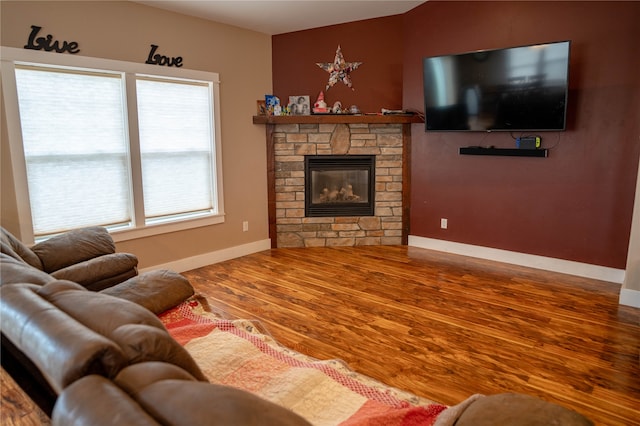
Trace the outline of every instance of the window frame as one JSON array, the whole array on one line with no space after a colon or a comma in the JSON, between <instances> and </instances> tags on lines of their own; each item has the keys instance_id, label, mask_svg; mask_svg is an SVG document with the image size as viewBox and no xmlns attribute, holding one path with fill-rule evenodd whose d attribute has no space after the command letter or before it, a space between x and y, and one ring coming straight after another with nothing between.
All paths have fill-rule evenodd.
<instances>
[{"instance_id":1,"label":"window frame","mask_svg":"<svg viewBox=\"0 0 640 426\"><path fill-rule=\"evenodd\" d=\"M122 241L183 230L223 223L225 219L223 189L223 185L220 112L220 82L218 73L137 63L106 59L5 47L1 46L0 54L1 89L5 106L6 122L17 212L19 217L19 237L27 244L35 243L28 188L26 163L23 146L15 73L15 64L49 66L119 73L123 79L128 136L127 140L130 158L129 169L131 179L132 205L134 216L130 226L109 229L115 241ZM212 90L213 154L215 158L214 165L213 195L218 211L200 217L150 224L146 224L140 208L143 202L142 195L142 177L137 114L136 83L136 76L150 76L171 79L189 79L210 82Z\"/></svg>"}]
</instances>

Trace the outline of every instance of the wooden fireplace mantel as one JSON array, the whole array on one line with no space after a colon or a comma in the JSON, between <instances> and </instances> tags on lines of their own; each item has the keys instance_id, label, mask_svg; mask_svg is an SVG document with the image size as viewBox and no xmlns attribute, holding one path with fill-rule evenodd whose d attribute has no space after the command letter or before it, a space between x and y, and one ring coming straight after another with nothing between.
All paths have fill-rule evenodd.
<instances>
[{"instance_id":1,"label":"wooden fireplace mantel","mask_svg":"<svg viewBox=\"0 0 640 426\"><path fill-rule=\"evenodd\" d=\"M403 142L402 165L402 233L401 244L407 245L409 232L410 188L411 142L411 125L425 122L419 115L391 114L386 115L376 114L363 114L359 115L345 114L319 114L317 115L273 116L253 116L253 124L265 125L267 149L268 212L269 220L269 235L272 247L277 247L276 200L275 186L276 176L276 168L274 144L274 135L277 125L299 124L402 124L402 138Z\"/></svg>"},{"instance_id":2,"label":"wooden fireplace mantel","mask_svg":"<svg viewBox=\"0 0 640 426\"><path fill-rule=\"evenodd\" d=\"M318 114L314 115L265 116L253 116L253 124L331 124L336 123L353 124L364 123L368 124L372 123L377 124L401 124L422 123L424 120L417 115L401 114L390 114L386 115L372 114L360 114L356 115L348 114Z\"/></svg>"}]
</instances>

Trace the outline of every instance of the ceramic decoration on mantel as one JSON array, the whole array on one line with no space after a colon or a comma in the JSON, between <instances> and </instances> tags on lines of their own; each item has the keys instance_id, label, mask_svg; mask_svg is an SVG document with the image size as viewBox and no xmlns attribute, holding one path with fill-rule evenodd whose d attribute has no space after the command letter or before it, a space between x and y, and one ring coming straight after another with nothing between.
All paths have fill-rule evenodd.
<instances>
[{"instance_id":1,"label":"ceramic decoration on mantel","mask_svg":"<svg viewBox=\"0 0 640 426\"><path fill-rule=\"evenodd\" d=\"M315 103L314 102L313 111L315 113L327 113L328 111L326 102L324 100L324 92L321 91L319 94L317 99Z\"/></svg>"}]
</instances>

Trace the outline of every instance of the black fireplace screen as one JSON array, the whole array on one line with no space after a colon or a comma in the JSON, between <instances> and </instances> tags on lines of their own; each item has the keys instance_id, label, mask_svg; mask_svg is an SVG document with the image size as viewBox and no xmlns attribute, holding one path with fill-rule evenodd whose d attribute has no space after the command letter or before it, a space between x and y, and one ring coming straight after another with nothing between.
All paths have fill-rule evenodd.
<instances>
[{"instance_id":1,"label":"black fireplace screen","mask_svg":"<svg viewBox=\"0 0 640 426\"><path fill-rule=\"evenodd\" d=\"M352 156L330 155L328 156L305 156L305 216L310 217L357 216L374 216L375 180L375 156Z\"/></svg>"}]
</instances>

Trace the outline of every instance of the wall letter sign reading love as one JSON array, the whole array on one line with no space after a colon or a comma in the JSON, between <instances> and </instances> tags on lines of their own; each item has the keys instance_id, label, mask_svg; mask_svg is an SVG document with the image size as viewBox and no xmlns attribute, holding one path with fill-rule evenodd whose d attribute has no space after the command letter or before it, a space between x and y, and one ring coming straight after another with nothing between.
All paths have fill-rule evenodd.
<instances>
[{"instance_id":1,"label":"wall letter sign reading love","mask_svg":"<svg viewBox=\"0 0 640 426\"><path fill-rule=\"evenodd\" d=\"M36 37L41 29L39 26L32 25L27 45L23 46L26 49L52 51L59 53L67 52L71 54L75 54L79 52L78 43L76 42L72 42L62 41L62 46L58 40L53 40L53 36L50 34L45 37Z\"/></svg>"},{"instance_id":2,"label":"wall letter sign reading love","mask_svg":"<svg viewBox=\"0 0 640 426\"><path fill-rule=\"evenodd\" d=\"M166 56L155 53L158 47L157 45L152 45L148 57L145 63L148 64L154 64L162 66L169 66L182 67L182 57L174 57L170 58Z\"/></svg>"},{"instance_id":3,"label":"wall letter sign reading love","mask_svg":"<svg viewBox=\"0 0 640 426\"><path fill-rule=\"evenodd\" d=\"M42 27L34 25L32 25L30 34L28 39L28 43L24 46L25 49L50 51L54 51L58 53L63 53L67 52L73 54L80 52L79 46L77 42L59 41L54 39L50 33L45 37L37 37ZM169 57L156 53L158 46L152 44L148 57L144 63L172 67L182 67L183 58L179 56L177 57Z\"/></svg>"}]
</instances>

